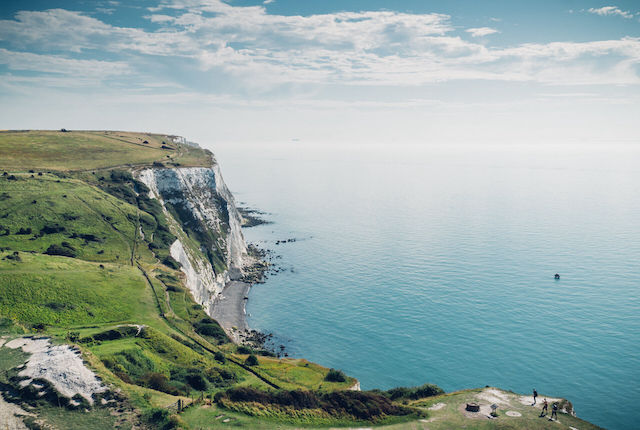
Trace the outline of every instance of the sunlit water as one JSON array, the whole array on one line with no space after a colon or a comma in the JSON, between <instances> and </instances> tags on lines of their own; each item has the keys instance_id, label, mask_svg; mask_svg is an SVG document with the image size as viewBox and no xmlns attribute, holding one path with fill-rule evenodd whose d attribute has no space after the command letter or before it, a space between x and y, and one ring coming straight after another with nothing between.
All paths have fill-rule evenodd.
<instances>
[{"instance_id":1,"label":"sunlit water","mask_svg":"<svg viewBox=\"0 0 640 430\"><path fill-rule=\"evenodd\" d=\"M640 393L640 150L630 146L560 147L395 146L391 147L290 145L215 147L226 181L239 200L269 213L273 224L245 230L247 239L277 252L286 271L253 288L247 307L250 325L287 341L288 352L331 367L340 368L361 381L363 389L416 385L431 381L448 390L490 385L525 393L535 388L541 393L570 398L580 417L609 428L638 429ZM275 245L276 240L296 238L297 242Z\"/></svg>"}]
</instances>

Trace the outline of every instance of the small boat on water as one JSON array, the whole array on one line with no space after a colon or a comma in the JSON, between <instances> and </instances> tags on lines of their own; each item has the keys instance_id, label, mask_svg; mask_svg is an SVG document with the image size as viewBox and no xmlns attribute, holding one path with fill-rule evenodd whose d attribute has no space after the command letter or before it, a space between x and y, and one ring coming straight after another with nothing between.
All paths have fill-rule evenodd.
<instances>
[{"instance_id":1,"label":"small boat on water","mask_svg":"<svg viewBox=\"0 0 640 430\"><path fill-rule=\"evenodd\" d=\"M558 280L560 279L560 276L557 272L554 277L557 281Z\"/></svg>"}]
</instances>

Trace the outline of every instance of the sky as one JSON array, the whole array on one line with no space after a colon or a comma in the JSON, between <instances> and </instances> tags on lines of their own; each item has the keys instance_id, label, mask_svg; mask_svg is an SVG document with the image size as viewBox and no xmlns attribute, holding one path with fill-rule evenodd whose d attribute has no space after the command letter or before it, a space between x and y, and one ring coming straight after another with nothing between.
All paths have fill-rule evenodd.
<instances>
[{"instance_id":1,"label":"sky","mask_svg":"<svg viewBox=\"0 0 640 430\"><path fill-rule=\"evenodd\" d=\"M640 143L640 1L503 0L484 1L366 0L187 0L129 1L3 0L0 4L0 129L113 129L178 134L206 144L290 142L347 143L522 143L545 144L572 143Z\"/></svg>"}]
</instances>

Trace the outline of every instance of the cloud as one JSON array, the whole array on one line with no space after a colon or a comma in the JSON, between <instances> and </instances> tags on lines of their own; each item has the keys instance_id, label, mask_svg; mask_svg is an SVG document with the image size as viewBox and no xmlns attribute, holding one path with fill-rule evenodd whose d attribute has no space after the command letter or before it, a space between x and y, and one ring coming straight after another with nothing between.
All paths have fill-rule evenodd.
<instances>
[{"instance_id":1,"label":"cloud","mask_svg":"<svg viewBox=\"0 0 640 430\"><path fill-rule=\"evenodd\" d=\"M264 0L263 3L265 5L267 5L275 2L275 0Z\"/></svg>"},{"instance_id":2,"label":"cloud","mask_svg":"<svg viewBox=\"0 0 640 430\"><path fill-rule=\"evenodd\" d=\"M587 12L598 15L603 16L616 16L614 15L620 16L624 18L630 19L635 15L628 11L624 11L620 9L616 6L605 6L598 8L588 8Z\"/></svg>"},{"instance_id":3,"label":"cloud","mask_svg":"<svg viewBox=\"0 0 640 430\"><path fill-rule=\"evenodd\" d=\"M495 29L488 27L481 27L479 28L470 28L466 30L465 31L471 34L472 37L481 37L486 36L492 34L499 33L499 31Z\"/></svg>"},{"instance_id":4,"label":"cloud","mask_svg":"<svg viewBox=\"0 0 640 430\"><path fill-rule=\"evenodd\" d=\"M100 53L110 60L116 57L117 63L105 61L106 71L126 66L128 72L143 81L156 80L200 90L259 94L290 85L306 85L310 88L342 85L365 86L415 86L455 80L485 80L573 85L610 84L639 84L640 38L584 42L556 42L541 44L524 44L503 48L463 39L458 35L450 16L436 13L416 14L386 11L341 12L306 16L269 15L264 6L238 7L216 0L175 0L163 2L144 18L154 23L154 31L111 25L79 12L57 9L42 11L20 11L13 19L0 21L0 37L6 48L0 55L13 58L13 70L21 63L24 70L28 62L25 54L41 55L55 50L79 61L99 61L83 57ZM499 32L494 28L484 27L463 30L475 38ZM46 72L48 66L42 57L27 70ZM82 70L91 69L91 63L77 63ZM62 56L47 58L50 62L63 61Z\"/></svg>"},{"instance_id":5,"label":"cloud","mask_svg":"<svg viewBox=\"0 0 640 430\"><path fill-rule=\"evenodd\" d=\"M77 78L85 77L100 78L111 76L126 74L131 72L130 66L123 62L113 62L97 60L85 60L73 59L52 55L43 55L25 52L15 52L0 48L0 64L6 64L10 70L41 72L49 74L55 74L68 75Z\"/></svg>"}]
</instances>

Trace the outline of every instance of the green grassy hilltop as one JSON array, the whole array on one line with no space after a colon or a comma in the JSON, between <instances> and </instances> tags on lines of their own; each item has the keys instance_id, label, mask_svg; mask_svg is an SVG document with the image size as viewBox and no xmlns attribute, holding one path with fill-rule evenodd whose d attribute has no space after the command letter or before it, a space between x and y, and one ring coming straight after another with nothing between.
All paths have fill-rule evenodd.
<instances>
[{"instance_id":1,"label":"green grassy hilltop","mask_svg":"<svg viewBox=\"0 0 640 430\"><path fill-rule=\"evenodd\" d=\"M144 133L137 133L114 131L73 131L69 132L53 131L0 131L0 153L2 157L0 168L12 171L34 169L68 171L140 165L158 162L184 166L200 166L209 167L211 154L202 149L173 142L173 136Z\"/></svg>"},{"instance_id":2,"label":"green grassy hilltop","mask_svg":"<svg viewBox=\"0 0 640 430\"><path fill-rule=\"evenodd\" d=\"M269 428L390 426L397 428L596 428L568 414L562 414L558 422L542 419L510 397L507 403L519 416L469 417L459 407L478 392L446 394L433 384L414 388L362 392L348 390L358 381L342 373L301 359L281 358L259 348L233 344L216 321L209 317L186 289L179 263L169 256L169 248L179 234L199 245L197 232L176 229L180 222L147 195L148 190L131 172L142 167L210 166L214 156L204 149L179 143L174 136L112 131L0 131L0 389L9 401L30 412L22 418L29 428L224 428L228 427ZM29 355L2 345L19 336L44 336L79 348L85 362L115 394L112 400L74 407L58 396L40 396L21 385L17 373ZM177 414L177 402L189 407Z\"/></svg>"}]
</instances>

